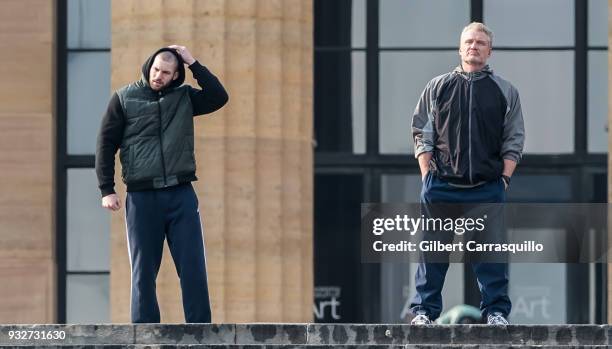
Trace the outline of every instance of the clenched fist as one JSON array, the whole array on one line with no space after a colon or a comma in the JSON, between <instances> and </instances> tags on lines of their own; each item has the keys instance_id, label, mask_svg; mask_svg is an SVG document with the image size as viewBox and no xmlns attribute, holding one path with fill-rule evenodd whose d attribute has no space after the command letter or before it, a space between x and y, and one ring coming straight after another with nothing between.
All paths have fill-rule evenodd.
<instances>
[{"instance_id":1,"label":"clenched fist","mask_svg":"<svg viewBox=\"0 0 612 349\"><path fill-rule=\"evenodd\" d=\"M102 206L110 210L115 211L119 210L121 207L121 202L117 194L110 194L108 195L103 197L102 200Z\"/></svg>"}]
</instances>

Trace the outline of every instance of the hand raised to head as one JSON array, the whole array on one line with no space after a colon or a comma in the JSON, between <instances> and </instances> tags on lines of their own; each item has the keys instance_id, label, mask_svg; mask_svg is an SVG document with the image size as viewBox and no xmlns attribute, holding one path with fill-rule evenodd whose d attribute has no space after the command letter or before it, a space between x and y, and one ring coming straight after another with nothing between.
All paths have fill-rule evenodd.
<instances>
[{"instance_id":1,"label":"hand raised to head","mask_svg":"<svg viewBox=\"0 0 612 349\"><path fill-rule=\"evenodd\" d=\"M175 45L171 45L167 47L173 49L181 56L181 57L184 62L188 65L194 64L195 60L190 52L185 46Z\"/></svg>"}]
</instances>

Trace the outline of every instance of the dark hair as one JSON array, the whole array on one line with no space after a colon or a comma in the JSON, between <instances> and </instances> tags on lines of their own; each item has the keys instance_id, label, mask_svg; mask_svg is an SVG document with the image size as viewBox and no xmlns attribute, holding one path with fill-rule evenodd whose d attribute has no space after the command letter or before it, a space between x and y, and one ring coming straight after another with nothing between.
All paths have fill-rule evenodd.
<instances>
[{"instance_id":1,"label":"dark hair","mask_svg":"<svg viewBox=\"0 0 612 349\"><path fill-rule=\"evenodd\" d=\"M174 64L175 65L175 69L178 70L179 61L178 60L176 56L176 55L169 51L162 51L156 56L159 56L161 60L165 61L166 62L170 62Z\"/></svg>"}]
</instances>

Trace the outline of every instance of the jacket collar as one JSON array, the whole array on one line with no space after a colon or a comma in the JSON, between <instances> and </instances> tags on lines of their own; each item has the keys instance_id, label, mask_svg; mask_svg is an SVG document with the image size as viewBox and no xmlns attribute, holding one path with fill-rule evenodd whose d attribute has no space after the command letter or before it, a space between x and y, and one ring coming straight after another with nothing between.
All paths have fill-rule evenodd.
<instances>
[{"instance_id":1,"label":"jacket collar","mask_svg":"<svg viewBox=\"0 0 612 349\"><path fill-rule=\"evenodd\" d=\"M490 65L485 65L482 70L474 72L465 72L462 67L461 64L454 69L453 73L460 75L462 77L467 80L471 80L473 81L482 79L488 76L493 74L493 70L488 66Z\"/></svg>"}]
</instances>

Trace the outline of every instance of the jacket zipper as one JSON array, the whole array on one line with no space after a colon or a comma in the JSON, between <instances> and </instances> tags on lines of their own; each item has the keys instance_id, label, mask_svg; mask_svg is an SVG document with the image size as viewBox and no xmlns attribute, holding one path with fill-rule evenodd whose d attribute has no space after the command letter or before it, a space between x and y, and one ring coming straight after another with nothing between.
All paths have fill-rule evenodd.
<instances>
[{"instance_id":1,"label":"jacket zipper","mask_svg":"<svg viewBox=\"0 0 612 349\"><path fill-rule=\"evenodd\" d=\"M160 99L162 95L162 92L159 92L158 95L157 103L158 107L159 127L159 132L160 150L162 165L164 183L164 187L167 187L166 168L163 149L163 134L162 129L163 125L162 121L161 106Z\"/></svg>"},{"instance_id":2,"label":"jacket zipper","mask_svg":"<svg viewBox=\"0 0 612 349\"><path fill-rule=\"evenodd\" d=\"M472 171L472 138L471 134L472 128L472 100L473 92L472 94L473 89L472 82L473 77L470 73L469 79L468 77L469 87L468 120L468 148L469 174L469 178L470 184L473 184Z\"/></svg>"}]
</instances>

